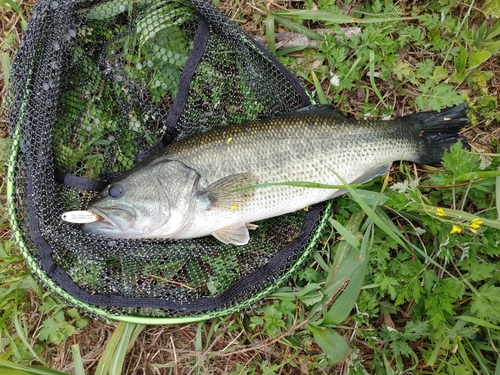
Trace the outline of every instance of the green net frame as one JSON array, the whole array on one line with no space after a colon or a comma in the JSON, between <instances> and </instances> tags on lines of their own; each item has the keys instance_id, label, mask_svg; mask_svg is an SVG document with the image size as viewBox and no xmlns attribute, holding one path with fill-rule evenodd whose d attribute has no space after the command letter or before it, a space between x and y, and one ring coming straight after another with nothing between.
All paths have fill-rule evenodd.
<instances>
[{"instance_id":1,"label":"green net frame","mask_svg":"<svg viewBox=\"0 0 500 375\"><path fill-rule=\"evenodd\" d=\"M149 324L185 323L236 312L256 304L288 280L310 259L329 217L330 205L324 204L260 223L247 246L224 245L211 238L177 241L155 240L112 240L83 234L77 225L62 222L60 216L65 211L84 208L97 192L119 174L168 143L215 127L282 114L309 104L306 93L297 81L272 55L220 13L209 1L142 0L137 3L123 0L58 2L42 0L36 7L13 66L9 124L12 140L7 183L8 211L14 238L30 269L47 288L67 302L90 313L112 319Z\"/></svg>"}]
</instances>

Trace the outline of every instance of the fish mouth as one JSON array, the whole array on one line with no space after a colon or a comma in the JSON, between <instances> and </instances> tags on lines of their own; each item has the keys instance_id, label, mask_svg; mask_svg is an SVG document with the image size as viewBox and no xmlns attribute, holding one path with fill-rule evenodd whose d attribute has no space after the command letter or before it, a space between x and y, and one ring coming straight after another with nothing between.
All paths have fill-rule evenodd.
<instances>
[{"instance_id":1,"label":"fish mouth","mask_svg":"<svg viewBox=\"0 0 500 375\"><path fill-rule=\"evenodd\" d=\"M81 229L84 233L97 234L101 234L110 237L114 235L122 236L133 228L135 218L135 214L125 209L116 207L110 208L107 213L96 207L92 206L87 208L88 211L98 216L99 220L89 223L84 224Z\"/></svg>"}]
</instances>

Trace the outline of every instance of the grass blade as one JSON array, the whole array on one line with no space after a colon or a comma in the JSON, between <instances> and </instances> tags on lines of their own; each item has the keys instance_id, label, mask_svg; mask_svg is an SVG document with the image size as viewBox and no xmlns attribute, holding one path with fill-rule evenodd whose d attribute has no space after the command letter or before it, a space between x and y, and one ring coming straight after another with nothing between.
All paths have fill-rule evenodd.
<instances>
[{"instance_id":1,"label":"grass blade","mask_svg":"<svg viewBox=\"0 0 500 375\"><path fill-rule=\"evenodd\" d=\"M6 5L12 9L14 11L19 13L23 11L22 10L21 7L17 4L15 0L5 0L1 2L3 8Z\"/></svg>"},{"instance_id":2,"label":"grass blade","mask_svg":"<svg viewBox=\"0 0 500 375\"><path fill-rule=\"evenodd\" d=\"M359 249L345 244L350 248L348 249L355 257L353 261L358 267L350 278L349 284L345 289L340 296L337 297L333 305L325 315L321 325L337 325L346 319L352 310L356 302L361 289L364 283L369 257L367 256L369 243L368 242L371 237L371 232L372 226L368 225L363 237L363 241Z\"/></svg>"},{"instance_id":3,"label":"grass blade","mask_svg":"<svg viewBox=\"0 0 500 375\"><path fill-rule=\"evenodd\" d=\"M445 343L467 324L467 322L463 320L458 320L457 322L445 338L438 343L432 353L427 362L428 365L433 366L436 362L439 354L443 347L444 343Z\"/></svg>"},{"instance_id":4,"label":"grass blade","mask_svg":"<svg viewBox=\"0 0 500 375\"><path fill-rule=\"evenodd\" d=\"M71 346L71 351L73 356L75 369L74 371L75 375L85 375L85 371L80 351L80 347L79 344L75 344Z\"/></svg>"},{"instance_id":5,"label":"grass blade","mask_svg":"<svg viewBox=\"0 0 500 375\"><path fill-rule=\"evenodd\" d=\"M108 371L114 352L123 333L126 325L132 323L124 323L120 322L117 326L113 334L108 342L96 369L95 375L107 375Z\"/></svg>"},{"instance_id":6,"label":"grass blade","mask_svg":"<svg viewBox=\"0 0 500 375\"><path fill-rule=\"evenodd\" d=\"M350 352L350 348L344 339L337 332L330 328L322 327L318 327L312 324L308 324L308 328L313 335L314 338L318 344L325 353L331 357L332 361L337 362L344 360Z\"/></svg>"},{"instance_id":7,"label":"grass blade","mask_svg":"<svg viewBox=\"0 0 500 375\"><path fill-rule=\"evenodd\" d=\"M329 101L326 96L324 92L320 82L317 77L313 70L312 72L311 70L311 75L313 79L314 84L319 101L322 104L329 104Z\"/></svg>"},{"instance_id":8,"label":"grass blade","mask_svg":"<svg viewBox=\"0 0 500 375\"><path fill-rule=\"evenodd\" d=\"M11 64L9 55L6 53L2 52L1 54L0 52L0 65L2 69L4 76L5 85L8 86L11 70Z\"/></svg>"},{"instance_id":9,"label":"grass blade","mask_svg":"<svg viewBox=\"0 0 500 375\"><path fill-rule=\"evenodd\" d=\"M4 375L67 375L67 374L54 370L38 366L29 366L17 364L4 360L0 360L0 373Z\"/></svg>"},{"instance_id":10,"label":"grass blade","mask_svg":"<svg viewBox=\"0 0 500 375\"><path fill-rule=\"evenodd\" d=\"M497 220L500 220L500 198L499 200L500 194L500 176L498 176L496 177L495 186L495 200L497 212Z\"/></svg>"},{"instance_id":11,"label":"grass blade","mask_svg":"<svg viewBox=\"0 0 500 375\"><path fill-rule=\"evenodd\" d=\"M488 226L496 229L500 229L500 220L496 220L488 219L481 217L477 215L471 214L465 211L447 208L441 208L447 218L458 219L467 221L471 221L475 219L481 220L485 226ZM414 210L417 212L427 214L435 214L438 207L423 205L423 209ZM496 189L498 194L499 187L498 189L498 183L497 183ZM497 199L497 209L498 207L498 197ZM500 216L500 210L499 213Z\"/></svg>"},{"instance_id":12,"label":"grass blade","mask_svg":"<svg viewBox=\"0 0 500 375\"><path fill-rule=\"evenodd\" d=\"M384 17L378 18L372 17L362 18L357 18L332 12L327 12L307 10L292 10L288 11L277 11L273 13L275 16L286 17L294 19L319 21L328 22L336 24L355 23L360 23L364 24L373 23L379 23L393 21L400 21L416 19L419 17Z\"/></svg>"},{"instance_id":13,"label":"grass blade","mask_svg":"<svg viewBox=\"0 0 500 375\"><path fill-rule=\"evenodd\" d=\"M274 18L272 15L269 15L266 21L266 35L267 45L269 50L272 54L276 54L275 32L275 27Z\"/></svg>"},{"instance_id":14,"label":"grass blade","mask_svg":"<svg viewBox=\"0 0 500 375\"><path fill-rule=\"evenodd\" d=\"M289 29L293 31L304 35L309 38L313 40L324 40L324 36L318 33L311 30L305 26L301 25L294 21L280 16L273 12L273 16L276 22Z\"/></svg>"},{"instance_id":15,"label":"grass blade","mask_svg":"<svg viewBox=\"0 0 500 375\"><path fill-rule=\"evenodd\" d=\"M383 105L385 108L389 108L388 107L383 98L380 92L377 87L376 83L375 82L375 52L372 50L370 50L370 72L369 76L372 87L379 100Z\"/></svg>"},{"instance_id":16,"label":"grass blade","mask_svg":"<svg viewBox=\"0 0 500 375\"><path fill-rule=\"evenodd\" d=\"M95 375L108 375L121 374L125 356L135 341L140 332L144 329L145 325L139 324L120 322L117 326L103 353L96 370Z\"/></svg>"},{"instance_id":17,"label":"grass blade","mask_svg":"<svg viewBox=\"0 0 500 375\"><path fill-rule=\"evenodd\" d=\"M359 240L354 236L352 232L341 224L336 220L332 218L330 222L343 238L347 243L347 244L356 249L360 248L359 247Z\"/></svg>"},{"instance_id":18,"label":"grass blade","mask_svg":"<svg viewBox=\"0 0 500 375\"><path fill-rule=\"evenodd\" d=\"M473 316L465 315L460 315L462 316L454 317L454 319L466 321L476 325L483 326L483 327L498 330L500 330L500 326L496 325L482 319L477 318Z\"/></svg>"}]
</instances>

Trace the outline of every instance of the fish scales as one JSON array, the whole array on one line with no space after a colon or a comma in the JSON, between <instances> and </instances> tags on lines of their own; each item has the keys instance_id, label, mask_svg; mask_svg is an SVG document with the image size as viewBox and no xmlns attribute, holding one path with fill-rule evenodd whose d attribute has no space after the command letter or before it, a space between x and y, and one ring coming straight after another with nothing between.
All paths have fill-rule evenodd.
<instances>
[{"instance_id":1,"label":"fish scales","mask_svg":"<svg viewBox=\"0 0 500 375\"><path fill-rule=\"evenodd\" d=\"M166 147L159 154L140 164L117 182L120 186L129 184L123 189L135 190L148 179L156 193L147 193L157 197L155 206L161 201L165 211L160 222L170 215L163 227L151 224L144 227L139 237L162 237L174 239L194 238L211 234L225 243L244 244L249 240L248 228L253 222L295 211L342 194L340 190L285 186L270 186L241 191L247 185L301 181L341 186L337 173L348 183L361 183L386 172L393 161L404 160L431 163L439 162L444 149L461 139L456 130L466 123L465 108L455 107L441 112L421 113L392 121L364 120L350 120L323 108L317 110L292 113L277 118L214 129L206 133L181 140ZM127 194L130 200L134 194L128 192L113 201L121 199L136 221L143 215L149 218L156 207L146 214L141 214L150 203L137 203L132 210L133 202L125 203ZM100 205L110 194L102 196L88 209L112 221ZM85 224L90 231L99 234L98 225L109 226L109 222ZM109 230L107 236L127 236L127 234ZM130 230L129 234L134 234L138 230Z\"/></svg>"},{"instance_id":2,"label":"fish scales","mask_svg":"<svg viewBox=\"0 0 500 375\"><path fill-rule=\"evenodd\" d=\"M417 160L422 149L412 136L409 140L407 135L415 131L406 124L396 124L385 121L337 121L333 125L328 117L316 115L301 115L218 129L197 139L182 141L165 148L162 154L170 155L199 172L206 179L204 184L209 185L227 176L239 173L250 173L255 176L257 184L302 181L333 185L342 185L335 173L339 174L346 182L351 183L362 176L367 180L374 177L373 173L383 168L387 169L393 160ZM289 186L274 186L254 189L253 199L242 205L235 204L230 220L236 219L240 222L252 222L298 210L306 206L332 198L338 194L338 190L305 188ZM194 225L179 238L189 238L200 231L207 221L222 223L229 220L224 210L207 210L198 225Z\"/></svg>"},{"instance_id":3,"label":"fish scales","mask_svg":"<svg viewBox=\"0 0 500 375\"><path fill-rule=\"evenodd\" d=\"M270 120L265 122L218 129L199 138L183 140L165 148L162 155L173 155L181 159L211 180L218 179L233 173L252 171L262 176L261 182L293 181L290 176L306 178L315 177L323 181L337 180L330 173L323 173L327 170L340 172L350 164L355 168L366 168L373 164L388 163L394 160L408 158L414 160L418 159L422 148L414 139L408 139L408 131L413 132L406 126L396 126L386 121L370 122L348 122L329 124L326 118L315 116L304 118L289 118L282 120ZM363 161L364 165L360 166L358 161Z\"/></svg>"}]
</instances>

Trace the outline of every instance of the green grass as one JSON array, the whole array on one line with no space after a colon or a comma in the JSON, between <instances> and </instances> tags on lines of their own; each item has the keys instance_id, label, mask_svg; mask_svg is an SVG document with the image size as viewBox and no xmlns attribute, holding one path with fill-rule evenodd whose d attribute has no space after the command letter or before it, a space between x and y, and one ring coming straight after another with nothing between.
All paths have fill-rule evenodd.
<instances>
[{"instance_id":1,"label":"green grass","mask_svg":"<svg viewBox=\"0 0 500 375\"><path fill-rule=\"evenodd\" d=\"M149 366L165 373L206 373L208 368L224 363L228 374L277 374L296 369L321 374L340 372L339 361L349 373L398 374L500 374L500 220L500 160L498 137L481 137L482 155L454 146L444 158L442 168L395 165L390 174L373 182L361 190L349 188L349 195L336 200L335 213L311 264L261 306L236 315L193 324L175 331L166 342L170 359L159 361L155 351ZM500 113L494 80L499 75L500 21L484 14L500 16L500 5L495 0L483 5L470 1L428 1L411 4L374 1L358 2L308 1L300 12L280 9L253 9L238 1L241 14L231 14L239 23L254 22L265 33L269 46L288 67L304 79L317 102L337 104L344 111L360 116L386 116L453 105L465 100L469 103L472 123L465 135L491 134L499 127ZM44 292L24 265L13 244L6 236L0 245L0 366L34 374L52 374L51 352L66 352L66 363L73 362L76 375L89 370L83 359L86 348L71 344L87 330L91 320ZM119 323L91 372L117 375L130 365L138 341L156 334L139 325ZM291 55L276 49L275 33L286 29L300 32L319 41L318 48L295 48ZM9 73L9 50L4 43L1 58L4 73ZM28 17L17 3L7 1L21 21ZM359 33L349 37L342 36L344 26L359 26ZM6 232L5 202L2 198L0 230ZM0 139L0 155L5 164L7 141ZM315 31L322 26L334 32L323 36ZM190 345L181 344L183 335L189 337ZM35 363L46 368L18 367ZM0 196L6 195L2 182ZM138 364L147 357L137 357Z\"/></svg>"}]
</instances>

